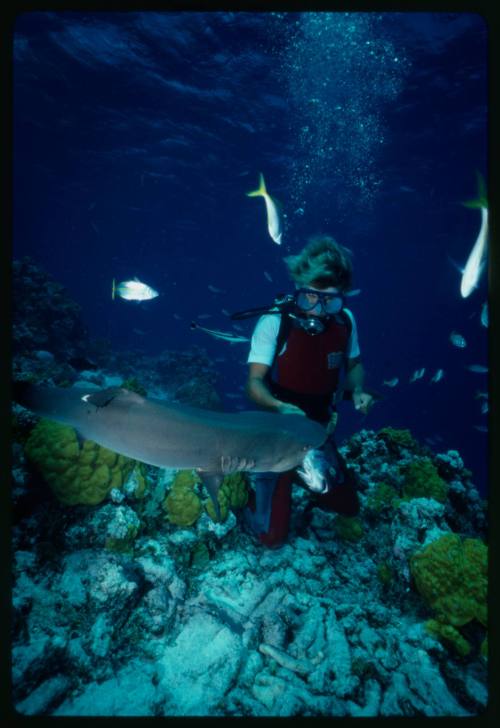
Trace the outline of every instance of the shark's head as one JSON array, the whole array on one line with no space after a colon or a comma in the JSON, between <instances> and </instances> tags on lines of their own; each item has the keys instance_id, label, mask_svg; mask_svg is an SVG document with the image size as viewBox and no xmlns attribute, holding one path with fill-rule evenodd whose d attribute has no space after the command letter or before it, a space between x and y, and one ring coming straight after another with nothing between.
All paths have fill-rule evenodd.
<instances>
[{"instance_id":1,"label":"shark's head","mask_svg":"<svg viewBox=\"0 0 500 728\"><path fill-rule=\"evenodd\" d=\"M269 471L282 472L292 469L303 463L304 459L309 451L319 447L326 440L326 431L323 426L301 415L282 415L288 419L287 426L282 428L280 432L280 437L274 440L273 452L269 453L271 461Z\"/></svg>"}]
</instances>

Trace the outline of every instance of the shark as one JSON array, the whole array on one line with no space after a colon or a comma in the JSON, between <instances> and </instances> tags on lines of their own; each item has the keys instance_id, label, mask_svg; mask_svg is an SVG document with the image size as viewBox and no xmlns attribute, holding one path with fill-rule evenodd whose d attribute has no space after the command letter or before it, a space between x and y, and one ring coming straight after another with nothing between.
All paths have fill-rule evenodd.
<instances>
[{"instance_id":1,"label":"shark","mask_svg":"<svg viewBox=\"0 0 500 728\"><path fill-rule=\"evenodd\" d=\"M262 411L244 411L228 413L198 408L182 404L147 398L124 388L110 387L99 390L72 389L14 382L13 400L38 415L73 427L82 438L88 439L117 453L157 467L197 470L212 500L216 513L220 517L218 491L225 475L235 472L284 472L302 464L308 452L321 446L328 436L324 426L299 414L281 414Z\"/></svg>"}]
</instances>

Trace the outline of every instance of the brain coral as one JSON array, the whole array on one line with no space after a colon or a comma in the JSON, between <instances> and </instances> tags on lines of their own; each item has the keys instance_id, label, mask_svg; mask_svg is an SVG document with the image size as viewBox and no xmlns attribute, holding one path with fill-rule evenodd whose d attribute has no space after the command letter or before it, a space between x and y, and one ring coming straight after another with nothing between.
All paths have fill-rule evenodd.
<instances>
[{"instance_id":1,"label":"brain coral","mask_svg":"<svg viewBox=\"0 0 500 728\"><path fill-rule=\"evenodd\" d=\"M65 505L94 505L100 503L113 488L121 488L135 466L136 461L104 448L89 440L83 440L81 447L75 430L68 426L42 419L33 429L26 443L25 450L27 456L39 469L44 479L50 486L57 498Z\"/></svg>"},{"instance_id":2,"label":"brain coral","mask_svg":"<svg viewBox=\"0 0 500 728\"><path fill-rule=\"evenodd\" d=\"M457 650L463 655L468 653L470 646L457 629L475 619L485 626L487 625L487 547L480 539L466 538L462 541L458 534L446 534L411 556L410 567L417 589L431 607L435 610L437 620L430 620L427 626L429 631L453 642Z\"/></svg>"},{"instance_id":3,"label":"brain coral","mask_svg":"<svg viewBox=\"0 0 500 728\"><path fill-rule=\"evenodd\" d=\"M192 525L199 518L202 509L201 500L194 490L195 484L201 481L199 476L189 470L181 470L176 473L171 487L168 494L163 503L163 506L167 513L167 517L170 522L176 525L184 527Z\"/></svg>"}]
</instances>

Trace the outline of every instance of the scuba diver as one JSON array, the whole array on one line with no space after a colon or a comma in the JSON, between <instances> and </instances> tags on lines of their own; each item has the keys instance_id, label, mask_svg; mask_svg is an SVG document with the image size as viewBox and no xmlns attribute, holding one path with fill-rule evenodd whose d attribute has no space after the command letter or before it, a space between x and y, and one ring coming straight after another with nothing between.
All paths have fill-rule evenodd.
<instances>
[{"instance_id":1,"label":"scuba diver","mask_svg":"<svg viewBox=\"0 0 500 728\"><path fill-rule=\"evenodd\" d=\"M249 370L246 386L247 396L262 408L280 413L304 415L325 425L329 435L321 450L313 451L309 465L322 474L321 479L311 496L314 505L352 517L360 511L355 478L336 447L333 435L337 421L337 402L341 399L351 399L356 409L365 415L373 404L373 396L363 389L364 370L361 363L356 324L352 313L343 304L351 285L352 267L348 251L328 235L311 239L299 254L284 259L296 289L294 294L277 297L273 306L233 314L232 319L242 319L261 314L253 332L248 360ZM281 546L287 539L291 510L291 485L297 481L301 471L292 470L284 473L263 473L256 475L244 517L246 524L261 543L269 547Z\"/></svg>"}]
</instances>

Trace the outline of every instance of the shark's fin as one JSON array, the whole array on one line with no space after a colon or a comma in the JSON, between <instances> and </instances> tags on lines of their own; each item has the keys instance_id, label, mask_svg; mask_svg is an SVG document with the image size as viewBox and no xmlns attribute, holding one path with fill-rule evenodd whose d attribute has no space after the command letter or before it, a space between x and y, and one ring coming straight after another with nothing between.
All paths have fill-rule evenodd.
<instances>
[{"instance_id":1,"label":"shark's fin","mask_svg":"<svg viewBox=\"0 0 500 728\"><path fill-rule=\"evenodd\" d=\"M198 474L199 474L203 484L207 490L212 501L218 521L221 519L220 505L218 499L218 493L223 479L222 475L215 473L197 470Z\"/></svg>"},{"instance_id":2,"label":"shark's fin","mask_svg":"<svg viewBox=\"0 0 500 728\"><path fill-rule=\"evenodd\" d=\"M82 396L82 400L91 404L99 408L109 405L118 395L121 399L126 398L137 403L141 403L146 399L138 394L126 389L118 387L110 387L105 389L89 393Z\"/></svg>"}]
</instances>

